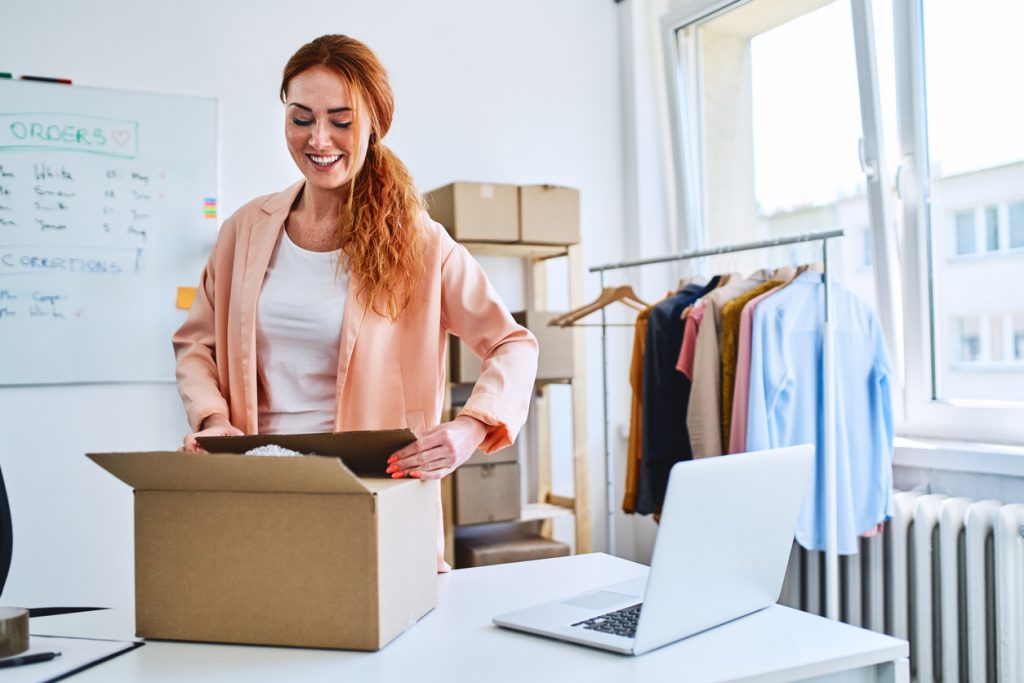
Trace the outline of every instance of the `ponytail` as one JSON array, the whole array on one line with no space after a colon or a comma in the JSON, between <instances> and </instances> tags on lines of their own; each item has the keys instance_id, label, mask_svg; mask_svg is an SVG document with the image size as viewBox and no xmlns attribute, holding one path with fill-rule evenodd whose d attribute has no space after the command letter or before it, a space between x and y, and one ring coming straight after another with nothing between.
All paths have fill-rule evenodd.
<instances>
[{"instance_id":1,"label":"ponytail","mask_svg":"<svg viewBox=\"0 0 1024 683\"><path fill-rule=\"evenodd\" d=\"M405 165L385 146L377 141L375 134L370 140L364 164L350 191L348 213L351 218L350 229L341 231L340 247L347 258L347 267L361 278L360 302L381 316L394 320L408 307L423 271L420 217L424 209L422 199Z\"/></svg>"}]
</instances>

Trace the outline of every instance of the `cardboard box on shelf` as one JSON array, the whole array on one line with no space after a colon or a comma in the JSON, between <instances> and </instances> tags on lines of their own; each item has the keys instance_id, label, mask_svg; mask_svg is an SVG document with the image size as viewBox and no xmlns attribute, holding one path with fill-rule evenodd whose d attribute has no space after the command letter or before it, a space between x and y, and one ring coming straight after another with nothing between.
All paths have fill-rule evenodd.
<instances>
[{"instance_id":1,"label":"cardboard box on shelf","mask_svg":"<svg viewBox=\"0 0 1024 683\"><path fill-rule=\"evenodd\" d=\"M563 245L572 245L580 242L580 223L579 190L551 185L524 185L519 187L519 240L524 243Z\"/></svg>"},{"instance_id":2,"label":"cardboard box on shelf","mask_svg":"<svg viewBox=\"0 0 1024 683\"><path fill-rule=\"evenodd\" d=\"M473 383L479 378L481 367L481 361L463 341L454 335L449 335L448 341L449 365L449 381L453 383Z\"/></svg>"},{"instance_id":3,"label":"cardboard box on shelf","mask_svg":"<svg viewBox=\"0 0 1024 683\"><path fill-rule=\"evenodd\" d=\"M513 463L518 462L518 449L516 445L512 445L490 454L486 454L478 450L462 465L478 465L504 463L512 462ZM456 415L461 406L455 408Z\"/></svg>"},{"instance_id":4,"label":"cardboard box on shelf","mask_svg":"<svg viewBox=\"0 0 1024 683\"><path fill-rule=\"evenodd\" d=\"M455 541L455 556L457 568L473 567L565 556L569 555L570 548L567 544L521 530L501 530L491 531L486 529L474 528L459 531Z\"/></svg>"},{"instance_id":5,"label":"cardboard box on shelf","mask_svg":"<svg viewBox=\"0 0 1024 683\"><path fill-rule=\"evenodd\" d=\"M512 313L516 322L530 330L538 339L539 349L537 380L542 381L554 381L572 378L574 369L574 349L571 329L548 325L549 321L561 313L531 310ZM450 369L450 380L454 383L471 383L480 377L480 359L460 340L452 335L449 339Z\"/></svg>"},{"instance_id":6,"label":"cardboard box on shelf","mask_svg":"<svg viewBox=\"0 0 1024 683\"><path fill-rule=\"evenodd\" d=\"M365 650L379 650L436 606L438 483L384 478L386 458L415 437L407 430L312 435L224 437L201 441L210 454L170 452L88 454L96 463L135 489L136 633L143 638ZM267 443L316 454L307 456L247 456L238 454Z\"/></svg>"},{"instance_id":7,"label":"cardboard box on shelf","mask_svg":"<svg viewBox=\"0 0 1024 683\"><path fill-rule=\"evenodd\" d=\"M514 520L518 519L521 515L520 482L519 466L517 461L499 461L483 464L464 464L453 473L453 522L457 525L466 525Z\"/></svg>"},{"instance_id":8,"label":"cardboard box on shelf","mask_svg":"<svg viewBox=\"0 0 1024 683\"><path fill-rule=\"evenodd\" d=\"M430 216L445 227L451 236L458 241L471 241L513 243L519 239L519 208L518 189L516 185L478 182L454 182L424 194Z\"/></svg>"}]
</instances>

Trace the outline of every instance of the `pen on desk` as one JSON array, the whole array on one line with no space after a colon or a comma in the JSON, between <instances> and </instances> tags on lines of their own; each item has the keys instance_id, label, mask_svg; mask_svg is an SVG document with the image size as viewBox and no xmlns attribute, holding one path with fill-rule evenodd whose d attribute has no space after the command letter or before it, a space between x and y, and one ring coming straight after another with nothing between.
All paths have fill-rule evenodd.
<instances>
[{"instance_id":1,"label":"pen on desk","mask_svg":"<svg viewBox=\"0 0 1024 683\"><path fill-rule=\"evenodd\" d=\"M21 75L21 80L55 83L72 85L71 79L61 78L45 77L39 76Z\"/></svg>"},{"instance_id":2,"label":"pen on desk","mask_svg":"<svg viewBox=\"0 0 1024 683\"><path fill-rule=\"evenodd\" d=\"M16 667L16 666L49 661L62 654L59 652L44 652L12 657L6 659L0 660L0 668Z\"/></svg>"}]
</instances>

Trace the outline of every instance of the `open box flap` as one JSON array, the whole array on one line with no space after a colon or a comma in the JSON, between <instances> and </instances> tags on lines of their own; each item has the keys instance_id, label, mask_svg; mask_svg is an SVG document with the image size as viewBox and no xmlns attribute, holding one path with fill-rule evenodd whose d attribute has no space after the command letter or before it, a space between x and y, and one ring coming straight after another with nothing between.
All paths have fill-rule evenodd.
<instances>
[{"instance_id":1,"label":"open box flap","mask_svg":"<svg viewBox=\"0 0 1024 683\"><path fill-rule=\"evenodd\" d=\"M281 492L300 493L369 493L368 489L342 461L335 457L299 456L243 456L235 454L200 454L176 452L120 453L88 454L90 459L136 490L187 491Z\"/></svg>"},{"instance_id":2,"label":"open box flap","mask_svg":"<svg viewBox=\"0 0 1024 683\"><path fill-rule=\"evenodd\" d=\"M276 445L305 454L340 457L351 471L363 476L384 476L388 457L397 450L417 439L409 429L390 430L358 431L327 433L280 435L255 435L220 437L201 437L197 440L200 446L211 453L244 453L259 446Z\"/></svg>"}]
</instances>

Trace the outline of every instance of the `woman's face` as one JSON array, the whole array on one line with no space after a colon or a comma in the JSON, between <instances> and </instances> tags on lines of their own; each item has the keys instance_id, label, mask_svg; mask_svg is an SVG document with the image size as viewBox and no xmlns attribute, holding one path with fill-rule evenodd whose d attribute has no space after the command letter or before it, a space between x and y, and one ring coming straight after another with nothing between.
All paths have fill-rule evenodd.
<instances>
[{"instance_id":1,"label":"woman's face","mask_svg":"<svg viewBox=\"0 0 1024 683\"><path fill-rule=\"evenodd\" d=\"M317 66L298 74L290 81L286 97L285 134L289 152L310 186L324 190L338 190L346 187L361 168L366 156L370 127L365 114L361 111L358 125L355 119L353 95L348 85L340 76L324 67Z\"/></svg>"}]
</instances>

